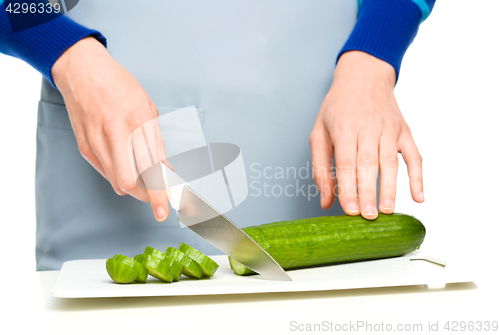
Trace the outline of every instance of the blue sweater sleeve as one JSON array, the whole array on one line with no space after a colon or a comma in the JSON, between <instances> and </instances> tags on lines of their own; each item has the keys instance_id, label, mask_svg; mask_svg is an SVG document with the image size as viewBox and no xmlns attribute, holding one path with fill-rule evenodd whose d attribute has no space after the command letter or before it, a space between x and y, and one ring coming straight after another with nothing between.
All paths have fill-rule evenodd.
<instances>
[{"instance_id":1,"label":"blue sweater sleeve","mask_svg":"<svg viewBox=\"0 0 500 335\"><path fill-rule=\"evenodd\" d=\"M18 31L14 33L7 14L5 3L0 0L0 52L20 59L24 60L38 71L55 86L51 72L52 66L64 51L83 38L89 36L93 36L106 46L106 39L97 31L89 29L80 25L63 15L60 16L40 25L24 30Z\"/></svg>"},{"instance_id":2,"label":"blue sweater sleeve","mask_svg":"<svg viewBox=\"0 0 500 335\"><path fill-rule=\"evenodd\" d=\"M349 38L340 52L337 59L345 52L355 50L363 51L385 61L393 66L396 72L396 78L398 78L403 57L406 51L416 36L420 23L424 21L429 15L435 3L435 0L359 0L360 5L359 9L357 22Z\"/></svg>"},{"instance_id":3,"label":"blue sweater sleeve","mask_svg":"<svg viewBox=\"0 0 500 335\"><path fill-rule=\"evenodd\" d=\"M360 50L368 53L391 64L394 68L398 77L404 54L416 35L420 23L427 18L433 7L435 0L361 0L356 26L339 54L338 58L345 52L352 50ZM39 71L55 86L51 73L52 66L64 51L78 41L87 36L93 36L106 45L106 39L97 31L86 28L69 19L64 15L41 25L25 30L13 33L5 9L5 4L0 0L0 52L22 59Z\"/></svg>"}]
</instances>

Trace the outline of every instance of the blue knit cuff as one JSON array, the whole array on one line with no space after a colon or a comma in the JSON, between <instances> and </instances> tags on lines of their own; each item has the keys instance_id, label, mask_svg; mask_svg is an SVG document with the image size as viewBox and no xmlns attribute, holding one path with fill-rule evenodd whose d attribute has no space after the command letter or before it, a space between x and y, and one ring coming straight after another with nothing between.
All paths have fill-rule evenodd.
<instances>
[{"instance_id":1,"label":"blue knit cuff","mask_svg":"<svg viewBox=\"0 0 500 335\"><path fill-rule=\"evenodd\" d=\"M358 13L358 20L348 40L341 50L337 59L345 52L355 50L366 52L392 65L396 72L396 78L398 78L403 57L407 49L414 39L416 35L421 21L427 13L423 13L420 7L414 1L406 0L363 0Z\"/></svg>"},{"instance_id":2,"label":"blue knit cuff","mask_svg":"<svg viewBox=\"0 0 500 335\"><path fill-rule=\"evenodd\" d=\"M106 40L100 32L86 28L76 23L64 15L56 18L50 21L35 27L13 33L5 9L5 3L0 6L0 52L10 55L23 60L32 66L56 87L52 77L51 69L54 64L61 55L71 46L85 37L93 36L106 47Z\"/></svg>"}]
</instances>

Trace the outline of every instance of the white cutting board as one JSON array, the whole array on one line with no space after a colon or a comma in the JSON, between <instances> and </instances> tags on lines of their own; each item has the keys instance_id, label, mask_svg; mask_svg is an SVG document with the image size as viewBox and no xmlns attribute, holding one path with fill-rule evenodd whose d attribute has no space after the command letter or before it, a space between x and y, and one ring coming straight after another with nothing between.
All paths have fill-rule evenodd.
<instances>
[{"instance_id":1,"label":"white cutting board","mask_svg":"<svg viewBox=\"0 0 500 335\"><path fill-rule=\"evenodd\" d=\"M230 268L226 255L211 256L220 266L214 277L202 280L190 279L183 276L179 282L166 283L149 276L147 284L115 284L106 272L104 259L92 260L78 260L65 262L51 292L53 296L63 298L127 297L148 296L171 296L285 292L333 290L414 285L425 285L430 288L442 288L446 283L471 282L482 278L484 274L471 263L467 264L459 261L447 262L426 255L422 250L404 256L393 258L287 271L293 281L287 282L266 280L259 275L245 276L236 276ZM446 265L440 265L424 260L413 259L425 259Z\"/></svg>"}]
</instances>

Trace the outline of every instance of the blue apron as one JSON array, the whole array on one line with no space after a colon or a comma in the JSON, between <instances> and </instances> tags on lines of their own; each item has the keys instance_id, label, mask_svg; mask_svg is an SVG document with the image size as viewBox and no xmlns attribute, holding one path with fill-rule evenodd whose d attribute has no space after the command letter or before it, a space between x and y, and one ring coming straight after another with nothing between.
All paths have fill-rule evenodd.
<instances>
[{"instance_id":1,"label":"blue apron","mask_svg":"<svg viewBox=\"0 0 500 335\"><path fill-rule=\"evenodd\" d=\"M67 15L78 23L98 30L107 38L109 53L136 77L158 107L170 109L193 105L197 106L207 143L224 142L236 144L241 148L247 174L249 194L244 202L226 214L233 222L242 227L270 222L343 213L337 200L330 210L321 210L318 191L313 181L310 150L308 139L321 104L331 84L337 54L347 39L356 21L357 0L264 0L242 1L219 0L155 1L138 2L129 0L113 1L86 0L81 2ZM180 228L173 210L166 222L155 221L150 205L128 196L118 196L107 181L84 160L79 152L62 96L44 79L38 114L36 178L36 206L37 212L36 255L38 270L59 269L65 260L107 258L119 253L130 256L140 253L149 245L160 250L184 242L208 254L222 253L187 229Z\"/></svg>"}]
</instances>

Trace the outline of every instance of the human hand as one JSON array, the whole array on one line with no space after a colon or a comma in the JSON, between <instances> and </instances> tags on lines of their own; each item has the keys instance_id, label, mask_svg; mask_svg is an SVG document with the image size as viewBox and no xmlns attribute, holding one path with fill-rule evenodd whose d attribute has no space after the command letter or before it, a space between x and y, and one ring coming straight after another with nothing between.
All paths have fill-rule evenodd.
<instances>
[{"instance_id":1,"label":"human hand","mask_svg":"<svg viewBox=\"0 0 500 335\"><path fill-rule=\"evenodd\" d=\"M368 219L375 219L378 214L376 206L377 176L380 168L380 184L379 207L380 212L388 214L393 213L395 208L396 186L398 163L398 152L402 154L403 158L407 165L412 199L419 203L424 202L422 171L422 160L409 128L400 111L393 92L396 78L395 71L390 64L361 51L345 52L340 58L335 71L333 83L322 104L309 139L312 156L314 180L320 191L322 209L328 209L336 198L335 191L336 182L332 173L333 164L332 160L335 155L335 168L338 186L337 195L344 212L349 215L361 215Z\"/></svg>"},{"instance_id":2,"label":"human hand","mask_svg":"<svg viewBox=\"0 0 500 335\"><path fill-rule=\"evenodd\" d=\"M169 211L167 192L163 189L143 189L138 187L136 182L138 175L151 167L152 163L145 144L141 155L135 151L136 167L131 158L131 148L130 137L137 128L145 124L149 128L154 128L154 120L158 115L158 110L145 91L131 74L111 57L104 46L92 37L87 37L78 42L63 53L53 66L52 73L56 85L62 93L81 154L100 174L110 182L116 193L123 196L128 194L144 202L150 202L157 221L163 221L168 217ZM162 161L171 167L166 159L161 133L155 129L146 129L142 126L142 131L148 131L149 144L155 163ZM158 174L159 163L155 169Z\"/></svg>"}]
</instances>

